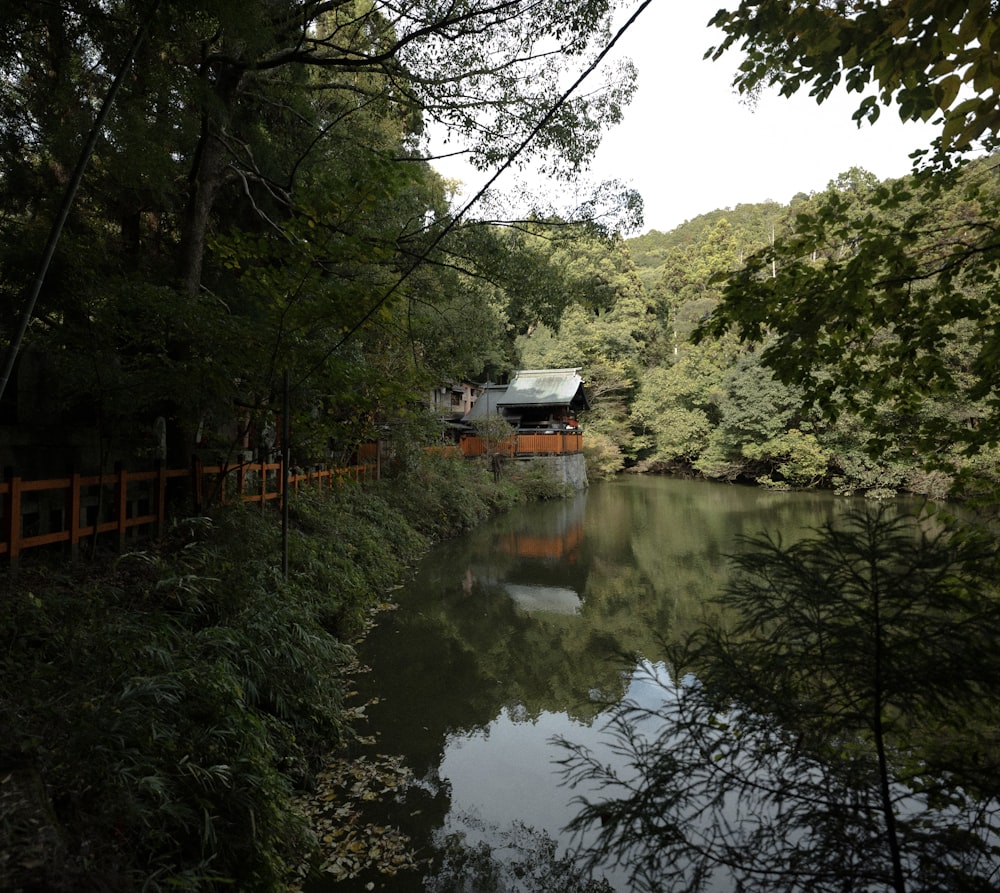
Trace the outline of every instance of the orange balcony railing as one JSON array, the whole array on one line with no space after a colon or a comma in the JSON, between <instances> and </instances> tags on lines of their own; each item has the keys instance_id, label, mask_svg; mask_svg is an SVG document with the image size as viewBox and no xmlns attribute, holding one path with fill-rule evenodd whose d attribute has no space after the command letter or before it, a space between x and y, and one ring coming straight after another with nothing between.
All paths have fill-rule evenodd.
<instances>
[{"instance_id":1,"label":"orange balcony railing","mask_svg":"<svg viewBox=\"0 0 1000 893\"><path fill-rule=\"evenodd\" d=\"M477 436L462 437L461 445L463 454L467 457L485 455L499 455L510 457L556 455L578 453L582 452L583 438L581 432L552 431L531 434L517 433L505 438L485 438Z\"/></svg>"}]
</instances>

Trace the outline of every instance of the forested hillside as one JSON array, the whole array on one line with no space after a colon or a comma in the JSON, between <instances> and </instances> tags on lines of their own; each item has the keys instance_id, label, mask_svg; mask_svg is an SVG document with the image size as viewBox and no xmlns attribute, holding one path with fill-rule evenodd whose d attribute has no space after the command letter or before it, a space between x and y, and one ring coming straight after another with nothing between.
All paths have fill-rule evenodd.
<instances>
[{"instance_id":1,"label":"forested hillside","mask_svg":"<svg viewBox=\"0 0 1000 893\"><path fill-rule=\"evenodd\" d=\"M29 476L124 461L186 465L195 450L225 461L258 444L281 412L283 375L290 376L294 461L336 460L357 441L392 429L415 441L438 433L421 406L426 389L449 379L497 379L515 368L581 366L596 409L586 421L591 469L671 471L780 487L832 486L843 492L943 492L957 473L994 477L991 437L975 437L976 455L958 454L985 417L983 384L970 369L990 325L963 312L991 288L987 272L960 281L948 269L910 272L920 251L930 258L977 239L996 196L990 159L953 172L926 194L917 179L879 185L865 170L849 169L819 194L707 212L672 231L626 238L642 207L635 195L612 184L575 196L575 207L538 207L512 219L488 202L463 210L434 168L434 147L463 152L484 171L533 158L575 185L601 135L631 96L634 72L628 64L606 70L602 83L578 96L562 96L559 72L585 71L606 44L611 11L603 2L547 11L527 4L513 16L492 7L393 12L352 3L261 4L250 9L218 0L191 13L180 0L152 0L141 17L130 4L72 5L72 13L24 1L15 3L0 32L6 77L0 85L0 179L0 330L6 346L0 419L6 460ZM897 325L914 304L893 293L897 315L838 341L836 297L817 298L831 325L825 349L806 352L753 308L781 315L767 292L803 294L794 326L810 328L808 295L842 272L845 309L857 316L882 256L893 256L902 283L948 282L941 319L904 331ZM549 39L560 42L562 65L552 66ZM727 288L733 313L717 312Z\"/></svg>"},{"instance_id":2,"label":"forested hillside","mask_svg":"<svg viewBox=\"0 0 1000 893\"><path fill-rule=\"evenodd\" d=\"M970 375L981 329L967 320L943 318L935 350L913 345L914 363L936 377L931 387L914 390L904 403L898 380L891 394L881 391L902 374L908 351L903 319L885 318L855 341L805 356L783 377L764 361L796 354L797 333L778 336L765 317L755 316L749 292L765 306L762 292L775 282L794 292L799 282L817 284L843 266L865 259L860 247L865 232L879 235L872 252L890 253L886 241L896 235L941 252L976 231L998 195L994 158L987 155L954 174L928 204L915 177L883 183L857 167L844 172L819 193L797 195L789 206L770 202L708 212L667 233L656 232L594 248L587 276L613 284L615 296L596 307L577 301L566 310L557 333L543 326L519 342L527 365L582 363L598 404L586 428L604 467L698 474L714 480L755 482L770 487L832 487L840 492L885 495L902 491L941 496L961 476L974 476L980 485L998 478L997 453L981 440L970 453L968 432L980 430L987 411ZM755 323L738 337L717 314L726 290ZM975 280L967 285L955 283L954 305L974 309L989 284ZM854 302L864 300L861 268L843 286L846 327ZM803 296L799 325L809 327L808 297ZM835 325L838 296L823 299Z\"/></svg>"},{"instance_id":3,"label":"forested hillside","mask_svg":"<svg viewBox=\"0 0 1000 893\"><path fill-rule=\"evenodd\" d=\"M711 57L733 50L751 55L734 76L734 87L747 98L773 86L787 96L807 86L820 103L842 82L859 96L855 120L874 124L885 107L907 120L933 120L941 135L915 156L912 175L882 184L866 171L849 167L818 194L797 194L788 207L768 203L707 213L666 234L653 232L625 243L634 275L642 285L647 327L634 327L627 345L632 364L618 380L614 402L599 407L589 426L609 435L601 451L604 467L679 470L722 480L746 480L777 487L832 486L839 491L880 495L906 490L928 494L992 490L997 479L997 305L997 86L982 40L997 33L995 4L860 4L849 14L831 5L745 4L718 12L713 21L725 36ZM557 351L538 335L521 347L538 362L566 351L574 336L559 335ZM590 342L601 342L617 311L609 306L585 318ZM621 354L621 334L607 331L608 355ZM841 49L831 50L830 28L836 28Z\"/></svg>"}]
</instances>

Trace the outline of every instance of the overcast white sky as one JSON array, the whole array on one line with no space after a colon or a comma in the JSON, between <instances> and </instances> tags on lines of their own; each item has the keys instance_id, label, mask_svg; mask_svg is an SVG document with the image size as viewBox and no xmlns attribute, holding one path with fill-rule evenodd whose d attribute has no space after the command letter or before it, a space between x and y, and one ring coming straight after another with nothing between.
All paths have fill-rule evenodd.
<instances>
[{"instance_id":1,"label":"overcast white sky","mask_svg":"<svg viewBox=\"0 0 1000 893\"><path fill-rule=\"evenodd\" d=\"M842 91L820 106L805 93L786 99L774 94L762 96L754 110L741 103L730 84L740 58L735 54L714 63L702 59L707 48L718 43L718 32L707 29L707 22L728 0L654 0L619 42L615 51L632 58L638 69L638 89L621 125L606 134L591 171L596 179L621 179L641 192L645 205L645 230L667 231L703 212L771 199L786 204L796 193L822 190L832 178L856 165L882 178L902 175L910 169L909 153L930 143L934 133L929 126L901 123L894 109L885 109L876 125L857 127L850 117L861 96ZM453 171L443 171L472 184L472 177Z\"/></svg>"}]
</instances>

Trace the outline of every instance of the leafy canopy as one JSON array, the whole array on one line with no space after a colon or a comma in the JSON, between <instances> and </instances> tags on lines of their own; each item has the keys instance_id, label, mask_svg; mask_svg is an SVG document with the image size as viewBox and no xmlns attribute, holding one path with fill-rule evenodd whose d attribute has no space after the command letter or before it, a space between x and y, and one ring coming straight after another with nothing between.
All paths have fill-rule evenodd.
<instances>
[{"instance_id":1,"label":"leafy canopy","mask_svg":"<svg viewBox=\"0 0 1000 893\"><path fill-rule=\"evenodd\" d=\"M618 120L635 84L629 63L607 69L605 82L567 100L566 75L586 70L607 44L617 2L472 2L444 5L426 0L390 4L363 0L169 0L45 3L11 0L0 25L0 297L0 348L18 324L41 250L87 133L118 68L127 61L128 74L104 124L37 305L28 339L62 367L54 378L73 385L54 399L90 410L121 429L166 417L173 461L187 461L197 430L244 426L227 440L239 443L248 420L274 412L281 371L291 371L296 430L319 445L354 423L354 436L411 402L428 380L509 364L513 333L525 318L543 316L562 299L557 285L538 295L528 285L552 276L548 258L477 220L455 225L448 186L431 168L429 130L482 169L534 155L553 175L573 177L587 164L605 127ZM583 200L579 215L589 220L609 211L616 189Z\"/></svg>"},{"instance_id":2,"label":"leafy canopy","mask_svg":"<svg viewBox=\"0 0 1000 893\"><path fill-rule=\"evenodd\" d=\"M782 95L790 96L804 87L821 103L841 84L863 96L854 115L857 120L877 121L881 107L896 103L901 120L928 120L939 114L942 125L942 150L965 147L1000 130L1000 104L995 59L1000 46L1000 18L996 3L986 0L958 4L943 0L768 0L758 2L743 1L736 10L721 9L710 22L726 34L722 42L705 54L714 59L736 46L746 54L734 81L740 92L751 95L766 87L778 85Z\"/></svg>"},{"instance_id":3,"label":"leafy canopy","mask_svg":"<svg viewBox=\"0 0 1000 893\"><path fill-rule=\"evenodd\" d=\"M817 404L828 417L856 413L874 430L870 451L883 452L888 442L901 442L953 469L952 444L963 444L972 452L1000 441L1000 405L996 385L996 359L1000 352L1000 234L996 222L1000 208L994 157L968 162L970 149L993 147L1000 122L1000 75L994 63L1000 13L994 3L898 2L781 2L745 3L712 19L727 36L709 54L714 58L735 47L746 53L734 82L747 95L776 84L786 96L806 87L822 103L839 83L864 95L855 118L875 121L880 106L897 105L904 120L937 118L941 134L911 178L879 185L853 175L802 207L791 232L749 258L742 268L728 277L722 304L695 335L702 338L734 329L747 341L772 340L763 357L782 382L802 386L807 404Z\"/></svg>"}]
</instances>

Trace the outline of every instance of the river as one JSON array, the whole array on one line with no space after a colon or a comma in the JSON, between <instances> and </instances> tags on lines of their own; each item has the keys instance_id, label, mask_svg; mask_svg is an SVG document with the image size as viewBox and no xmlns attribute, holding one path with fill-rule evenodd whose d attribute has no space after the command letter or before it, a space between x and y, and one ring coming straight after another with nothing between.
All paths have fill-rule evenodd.
<instances>
[{"instance_id":1,"label":"river","mask_svg":"<svg viewBox=\"0 0 1000 893\"><path fill-rule=\"evenodd\" d=\"M409 833L420 858L458 840L479 855L478 878L458 886L455 867L400 872L394 879L370 873L352 881L316 886L319 890L512 890L489 866L489 855L532 863L563 852L567 842L563 829L574 813L573 792L562 785L555 760L564 755L552 740L556 735L600 749L603 710L635 684L623 655L656 661L662 638L680 635L697 623L706 602L727 583L727 556L741 549L740 538L768 531L792 540L859 503L825 493L785 493L652 476L630 476L597 485L567 501L528 505L488 522L464 537L436 546L422 559L412 581L393 595L399 609L385 613L360 648L361 661L371 669L358 677L359 701L369 701L363 733L375 736L377 753L400 756L416 781L384 806L377 819ZM625 889L621 878L610 870L606 876L616 889Z\"/></svg>"}]
</instances>

